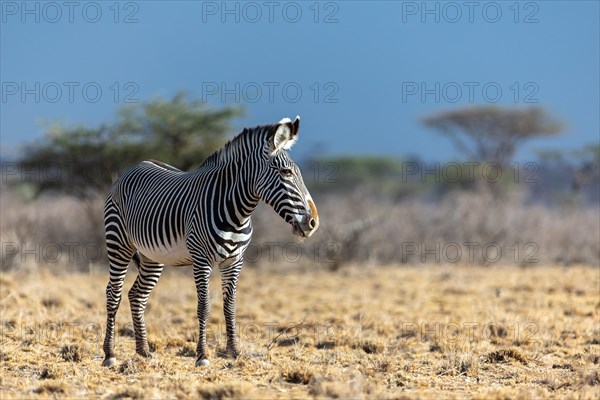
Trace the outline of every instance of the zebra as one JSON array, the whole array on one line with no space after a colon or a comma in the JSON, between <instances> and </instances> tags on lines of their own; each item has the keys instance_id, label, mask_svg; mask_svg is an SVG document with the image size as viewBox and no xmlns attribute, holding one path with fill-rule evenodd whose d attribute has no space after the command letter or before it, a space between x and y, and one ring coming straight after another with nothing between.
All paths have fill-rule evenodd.
<instances>
[{"instance_id":1,"label":"zebra","mask_svg":"<svg viewBox=\"0 0 600 400\"><path fill-rule=\"evenodd\" d=\"M318 211L305 185L299 168L287 152L297 140L300 120L298 116L293 121L287 117L275 124L246 128L209 157L195 171L185 172L167 164L153 160L141 162L128 169L113 183L106 197L104 212L105 233L110 273L109 282L106 289L107 305L107 322L103 348L105 355L103 366L115 365L114 340L115 317L120 303L124 280L130 261L134 260L138 267L138 275L128 294L132 315L137 353L144 357L151 357L144 318L144 312L149 295L159 279L165 265L179 266L192 265L198 300L197 316L199 323L196 366L207 366L206 327L210 307L208 293L209 276L216 265L221 272L224 313L226 324L227 352L235 359L239 354L236 338L236 288L243 261L244 252L249 245L252 233L251 214L261 199L271 206L292 228L293 235L309 238L319 227Z\"/></svg>"}]
</instances>

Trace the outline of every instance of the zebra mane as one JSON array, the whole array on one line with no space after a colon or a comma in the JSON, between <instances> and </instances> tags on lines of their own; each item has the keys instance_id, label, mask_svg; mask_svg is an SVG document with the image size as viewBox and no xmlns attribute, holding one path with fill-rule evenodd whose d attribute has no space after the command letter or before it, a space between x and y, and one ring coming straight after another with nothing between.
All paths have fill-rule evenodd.
<instances>
[{"instance_id":1,"label":"zebra mane","mask_svg":"<svg viewBox=\"0 0 600 400\"><path fill-rule=\"evenodd\" d=\"M272 125L263 125L252 128L244 128L241 133L238 134L231 139L220 148L213 153L204 160L199 167L219 165L232 159L232 155L236 153L239 149L245 145L248 148L245 151L263 142L251 139L257 139L258 136L263 136L267 132L274 132L278 127L277 123Z\"/></svg>"}]
</instances>

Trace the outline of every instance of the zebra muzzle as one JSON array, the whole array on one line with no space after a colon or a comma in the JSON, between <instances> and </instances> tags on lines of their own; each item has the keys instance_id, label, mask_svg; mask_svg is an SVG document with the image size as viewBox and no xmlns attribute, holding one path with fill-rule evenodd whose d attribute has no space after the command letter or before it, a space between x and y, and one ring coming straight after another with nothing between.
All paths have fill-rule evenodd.
<instances>
[{"instance_id":1,"label":"zebra muzzle","mask_svg":"<svg viewBox=\"0 0 600 400\"><path fill-rule=\"evenodd\" d=\"M309 237L315 232L318 225L318 221L314 219L311 215L307 215L302 219L302 223L296 220L292 223L292 231L294 235L302 237Z\"/></svg>"}]
</instances>

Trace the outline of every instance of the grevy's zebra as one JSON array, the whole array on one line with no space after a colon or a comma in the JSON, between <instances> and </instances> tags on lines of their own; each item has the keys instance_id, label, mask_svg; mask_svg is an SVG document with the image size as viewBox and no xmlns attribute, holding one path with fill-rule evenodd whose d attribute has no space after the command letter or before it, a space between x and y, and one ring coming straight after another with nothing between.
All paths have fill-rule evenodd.
<instances>
[{"instance_id":1,"label":"grevy's zebra","mask_svg":"<svg viewBox=\"0 0 600 400\"><path fill-rule=\"evenodd\" d=\"M209 310L208 283L212 268L218 265L221 272L228 351L235 358L238 354L235 336L235 294L244 252L249 243L252 232L250 215L261 199L273 207L284 220L292 225L294 234L307 237L314 233L320 223L317 210L305 186L299 169L286 152L298 138L299 116L293 121L285 117L279 123L244 130L221 149L206 159L196 171L184 172L161 162L147 161L137 164L123 174L112 186L106 200L104 214L108 255L110 263L110 280L107 287L107 326L104 346L105 358L103 366L115 365L114 342L115 317L120 303L124 280L129 262L134 258L139 267L139 273L129 293L136 340L136 352L143 356L150 357L144 318L144 310L150 293L160 276L164 265L192 265L198 297L199 338L197 346L196 366L209 365L206 355L206 326Z\"/></svg>"}]
</instances>

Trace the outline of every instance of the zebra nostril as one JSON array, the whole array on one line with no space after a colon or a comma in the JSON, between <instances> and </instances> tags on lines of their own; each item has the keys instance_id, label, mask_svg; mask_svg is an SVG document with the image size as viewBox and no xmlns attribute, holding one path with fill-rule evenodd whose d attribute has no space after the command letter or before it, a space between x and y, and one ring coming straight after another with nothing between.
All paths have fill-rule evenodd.
<instances>
[{"instance_id":1,"label":"zebra nostril","mask_svg":"<svg viewBox=\"0 0 600 400\"><path fill-rule=\"evenodd\" d=\"M316 225L316 222L312 217L309 221L309 227L312 229L314 229Z\"/></svg>"}]
</instances>

